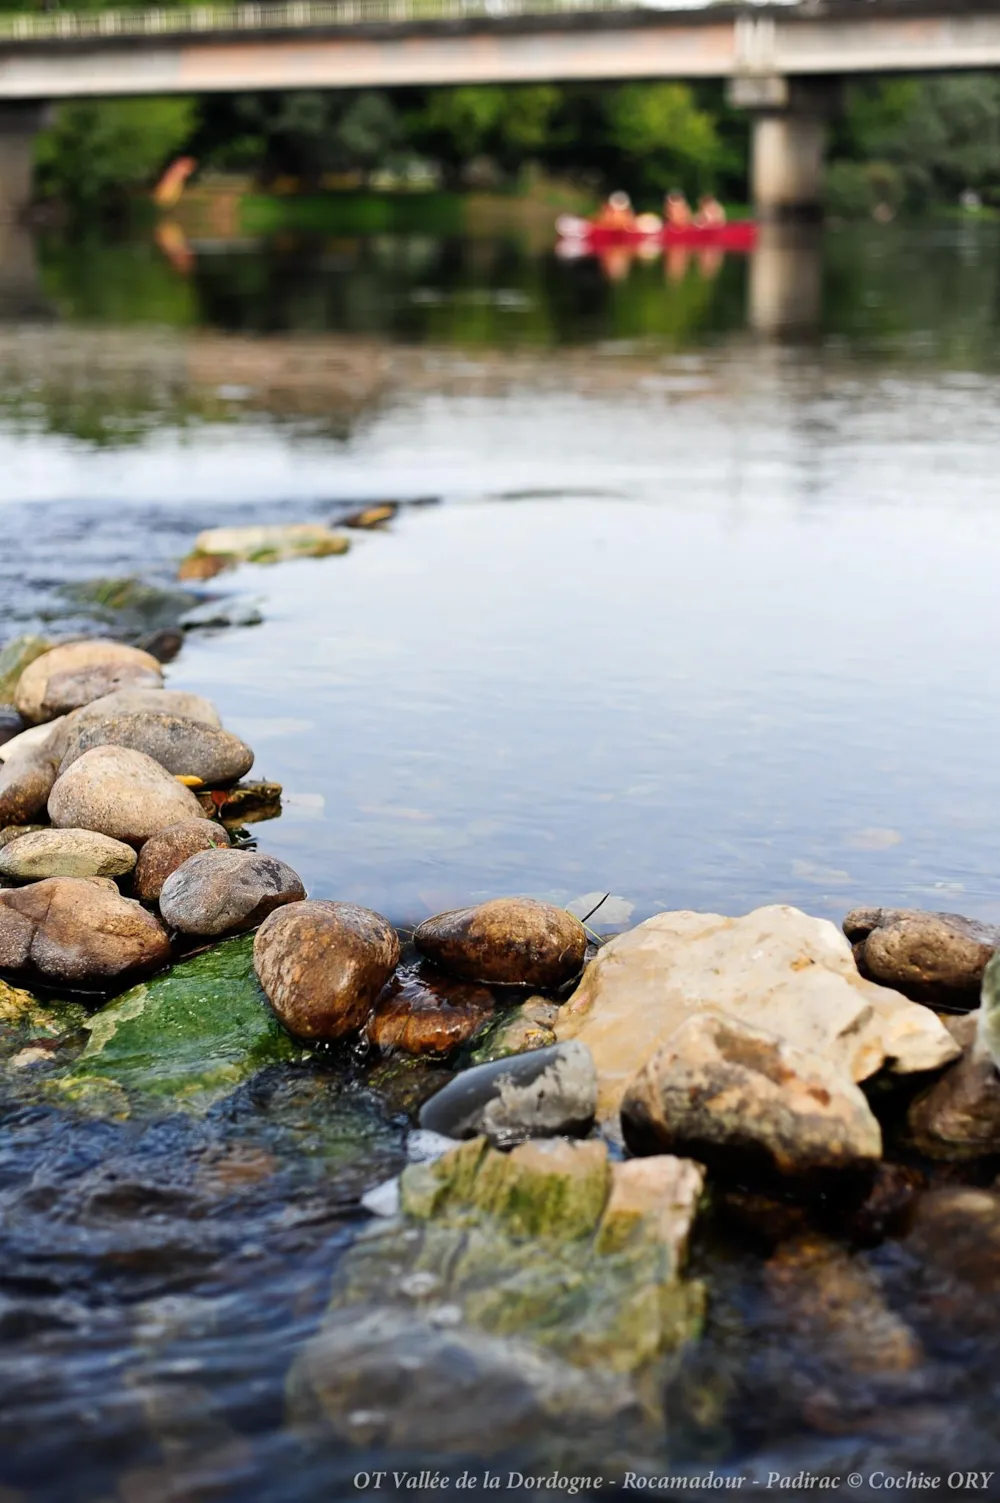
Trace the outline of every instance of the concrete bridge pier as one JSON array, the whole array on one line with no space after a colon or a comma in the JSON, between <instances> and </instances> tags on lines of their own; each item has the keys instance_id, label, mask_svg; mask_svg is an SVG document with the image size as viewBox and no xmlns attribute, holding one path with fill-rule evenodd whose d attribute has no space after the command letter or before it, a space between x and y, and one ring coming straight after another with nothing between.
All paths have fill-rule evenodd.
<instances>
[{"instance_id":1,"label":"concrete bridge pier","mask_svg":"<svg viewBox=\"0 0 1000 1503\"><path fill-rule=\"evenodd\" d=\"M34 138L44 122L45 106L33 103L0 103L0 319L7 320L38 316L43 310L34 243L26 222L26 213L32 201Z\"/></svg>"},{"instance_id":2,"label":"concrete bridge pier","mask_svg":"<svg viewBox=\"0 0 1000 1503\"><path fill-rule=\"evenodd\" d=\"M826 79L806 80L754 74L736 76L729 84L730 102L752 113L751 196L755 216L764 223L811 222L822 218L823 176L828 122L838 102L840 92L836 83Z\"/></svg>"}]
</instances>

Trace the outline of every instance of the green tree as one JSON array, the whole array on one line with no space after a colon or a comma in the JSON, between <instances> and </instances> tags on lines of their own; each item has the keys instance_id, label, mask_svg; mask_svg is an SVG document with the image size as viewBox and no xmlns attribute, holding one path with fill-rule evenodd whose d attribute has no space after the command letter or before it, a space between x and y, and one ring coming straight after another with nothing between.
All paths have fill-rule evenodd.
<instances>
[{"instance_id":1,"label":"green tree","mask_svg":"<svg viewBox=\"0 0 1000 1503\"><path fill-rule=\"evenodd\" d=\"M56 196L80 209L91 209L115 196L152 182L191 137L196 117L197 101L183 97L73 101L58 106L54 123L39 136L35 154L40 191Z\"/></svg>"},{"instance_id":2,"label":"green tree","mask_svg":"<svg viewBox=\"0 0 1000 1503\"><path fill-rule=\"evenodd\" d=\"M605 105L609 144L618 151L642 188L660 193L677 183L691 192L714 187L718 176L729 165L713 114L697 107L691 88L677 83L638 84L623 85L610 91Z\"/></svg>"}]
</instances>

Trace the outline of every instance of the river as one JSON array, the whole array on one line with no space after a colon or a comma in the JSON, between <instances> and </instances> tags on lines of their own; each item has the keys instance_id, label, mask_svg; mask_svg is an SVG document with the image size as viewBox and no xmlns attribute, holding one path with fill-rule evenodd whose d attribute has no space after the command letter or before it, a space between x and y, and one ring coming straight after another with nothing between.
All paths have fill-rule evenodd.
<instances>
[{"instance_id":1,"label":"river","mask_svg":"<svg viewBox=\"0 0 1000 1503\"><path fill-rule=\"evenodd\" d=\"M300 872L311 895L364 902L403 927L445 907L517 891L565 903L608 892L607 932L669 907L736 913L779 901L837 921L856 904L940 908L1000 921L1000 770L993 748L1000 694L993 605L1000 566L1000 233L995 226L959 224L834 230L794 260L596 264L507 237L376 236L175 245L44 242L2 301L0 425L0 633L81 625L61 592L76 580L134 574L166 584L204 526L331 519L367 501L399 505L385 529L354 533L346 557L240 568L212 585L258 603L262 625L190 634L170 682L209 695L285 792L283 816L253 833ZM0 1147L0 1500L288 1499L352 1496L351 1476L385 1458L304 1446L283 1424L283 1374L322 1310L330 1267L358 1224L357 1196L401 1164L402 1119L350 1083L324 1130L338 1151L305 1147L326 1075L310 1069L268 1078L204 1120L77 1121L48 1108L10 1107ZM887 1399L860 1376L829 1424L805 1420L792 1400L799 1368L760 1293L757 1265L739 1242L714 1252L718 1297L697 1380L727 1389L710 1422L679 1405L669 1456L695 1465L986 1465L997 1454L995 1343L928 1337L928 1362ZM896 1305L916 1318L926 1294L913 1267L883 1248L872 1255Z\"/></svg>"}]
</instances>

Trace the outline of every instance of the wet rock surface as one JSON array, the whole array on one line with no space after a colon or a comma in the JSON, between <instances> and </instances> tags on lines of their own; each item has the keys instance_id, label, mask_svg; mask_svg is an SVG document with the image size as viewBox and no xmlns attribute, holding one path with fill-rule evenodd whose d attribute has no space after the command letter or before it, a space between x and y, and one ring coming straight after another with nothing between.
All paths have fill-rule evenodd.
<instances>
[{"instance_id":1,"label":"wet rock surface","mask_svg":"<svg viewBox=\"0 0 1000 1503\"><path fill-rule=\"evenodd\" d=\"M859 976L847 940L833 925L784 906L760 908L740 919L688 912L662 913L607 943L589 965L574 995L562 1006L555 1026L558 1039L580 1038L591 1049L600 1079L599 1118L616 1123L623 1093L632 1077L691 1015L703 1010L726 1013L834 1064L849 1078L862 1081L884 1067L899 1073L936 1069L958 1057L961 1050L931 1011Z\"/></svg>"},{"instance_id":2,"label":"wet rock surface","mask_svg":"<svg viewBox=\"0 0 1000 1503\"><path fill-rule=\"evenodd\" d=\"M226 849L230 844L229 834L222 826L210 820L201 818L181 822L167 827L151 837L141 847L134 875L134 895L144 902L156 902L159 898L164 882L192 856L202 851L219 848Z\"/></svg>"},{"instance_id":3,"label":"wet rock surface","mask_svg":"<svg viewBox=\"0 0 1000 1503\"><path fill-rule=\"evenodd\" d=\"M159 901L161 916L170 927L188 935L219 936L254 927L278 907L305 899L305 890L300 878L286 863L262 852L236 849L209 849L192 855L166 879L161 889Z\"/></svg>"},{"instance_id":4,"label":"wet rock surface","mask_svg":"<svg viewBox=\"0 0 1000 1503\"><path fill-rule=\"evenodd\" d=\"M56 777L56 764L41 755L35 755L29 751L8 759L0 767L0 825L29 823L44 811Z\"/></svg>"},{"instance_id":5,"label":"wet rock surface","mask_svg":"<svg viewBox=\"0 0 1000 1503\"><path fill-rule=\"evenodd\" d=\"M354 904L317 900L291 904L269 916L259 930L254 943L254 964L260 982L279 1019L292 1034L300 1038L333 1042L360 1031L399 961L399 941L389 922L379 914Z\"/></svg>"},{"instance_id":6,"label":"wet rock surface","mask_svg":"<svg viewBox=\"0 0 1000 1503\"><path fill-rule=\"evenodd\" d=\"M162 668L157 660L141 650L108 640L87 640L63 645L52 649L30 663L19 678L15 694L15 704L25 720L32 723L51 720L122 688L159 688L162 684Z\"/></svg>"},{"instance_id":7,"label":"wet rock surface","mask_svg":"<svg viewBox=\"0 0 1000 1503\"><path fill-rule=\"evenodd\" d=\"M526 898L495 899L477 906L440 914L421 923L412 935L417 948L432 961L461 978L492 984L558 988L578 974L583 965L587 943L586 933L580 921L556 906Z\"/></svg>"},{"instance_id":8,"label":"wet rock surface","mask_svg":"<svg viewBox=\"0 0 1000 1503\"><path fill-rule=\"evenodd\" d=\"M342 1263L323 1328L296 1362L289 1384L293 1413L300 1423L321 1424L354 1443L419 1444L457 1453L469 1443L456 1421L455 1403L477 1396L491 1414L477 1447L494 1451L516 1443L522 1453L576 1443L578 1456L606 1453L612 1433L620 1444L639 1444L655 1422L647 1402L665 1360L699 1329L703 1292L681 1277L703 1172L694 1164L662 1157L650 1171L609 1164L604 1144L554 1140L526 1143L503 1155L476 1138L430 1164L412 1165L401 1176L401 1216L373 1224ZM419 1362L422 1382L407 1377Z\"/></svg>"},{"instance_id":9,"label":"wet rock surface","mask_svg":"<svg viewBox=\"0 0 1000 1503\"><path fill-rule=\"evenodd\" d=\"M492 992L484 987L457 981L425 963L398 971L379 1002L366 1028L367 1038L384 1052L399 1050L414 1055L438 1055L445 1054L474 1038L494 1016L496 1004Z\"/></svg>"},{"instance_id":10,"label":"wet rock surface","mask_svg":"<svg viewBox=\"0 0 1000 1503\"><path fill-rule=\"evenodd\" d=\"M125 876L136 866L136 853L131 847L121 842L88 830L63 829L59 830L41 830L26 834L0 849L0 875L21 882L29 882L51 877L102 877L117 878Z\"/></svg>"},{"instance_id":11,"label":"wet rock surface","mask_svg":"<svg viewBox=\"0 0 1000 1503\"><path fill-rule=\"evenodd\" d=\"M951 1066L910 1104L907 1120L912 1141L920 1152L933 1159L964 1161L1000 1153L1000 1074L980 1031L981 1015L978 1011L956 1020L961 1026L951 1028L953 1035L963 1046L962 1058Z\"/></svg>"},{"instance_id":12,"label":"wet rock surface","mask_svg":"<svg viewBox=\"0 0 1000 1503\"><path fill-rule=\"evenodd\" d=\"M100 987L125 977L150 973L166 965L170 958L169 940L159 921L136 902L120 896L113 883L90 879L57 877L20 888L0 893L0 968L55 984Z\"/></svg>"},{"instance_id":13,"label":"wet rock surface","mask_svg":"<svg viewBox=\"0 0 1000 1503\"><path fill-rule=\"evenodd\" d=\"M765 1170L798 1177L871 1170L882 1155L881 1130L862 1092L840 1068L732 1017L704 1013L686 1020L642 1068L626 1089L621 1110L626 1143L639 1152L677 1152L729 1171Z\"/></svg>"},{"instance_id":14,"label":"wet rock surface","mask_svg":"<svg viewBox=\"0 0 1000 1503\"><path fill-rule=\"evenodd\" d=\"M123 747L99 746L84 753L55 782L48 800L48 812L53 826L91 829L136 846L163 829L181 821L208 817L193 794L155 761L141 752Z\"/></svg>"},{"instance_id":15,"label":"wet rock surface","mask_svg":"<svg viewBox=\"0 0 1000 1503\"><path fill-rule=\"evenodd\" d=\"M173 714L144 712L112 715L74 726L66 738L66 746L60 765L60 775L87 751L97 746L110 745L129 748L146 754L172 774L192 776L209 785L233 783L249 771L254 759L253 751L237 737L221 729Z\"/></svg>"},{"instance_id":16,"label":"wet rock surface","mask_svg":"<svg viewBox=\"0 0 1000 1503\"><path fill-rule=\"evenodd\" d=\"M420 1127L458 1140L484 1134L495 1147L507 1147L529 1139L586 1133L593 1123L597 1099L597 1075L588 1049L575 1041L465 1069L421 1108Z\"/></svg>"},{"instance_id":17,"label":"wet rock surface","mask_svg":"<svg viewBox=\"0 0 1000 1503\"><path fill-rule=\"evenodd\" d=\"M855 909L844 919L843 930L853 946L858 966L864 976L902 991L908 997L933 1005L975 1008L985 967L1000 943L1000 928L954 914L905 909Z\"/></svg>"}]
</instances>

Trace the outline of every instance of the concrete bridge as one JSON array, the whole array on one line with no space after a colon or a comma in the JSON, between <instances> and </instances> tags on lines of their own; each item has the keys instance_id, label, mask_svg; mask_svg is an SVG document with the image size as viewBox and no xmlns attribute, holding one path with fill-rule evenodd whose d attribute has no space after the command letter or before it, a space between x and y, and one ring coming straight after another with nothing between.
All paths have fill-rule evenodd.
<instances>
[{"instance_id":1,"label":"concrete bridge","mask_svg":"<svg viewBox=\"0 0 1000 1503\"><path fill-rule=\"evenodd\" d=\"M783 3L722 3L712 0L511 0L291 0L286 4L207 5L172 9L0 16L0 221L17 217L30 192L31 141L46 102L70 97L475 83L647 79L727 79L732 100L753 114L751 196L762 219L807 218L819 212L826 121L835 106L839 79L860 74L1000 67L1000 5L997 0L787 0Z\"/></svg>"}]
</instances>

